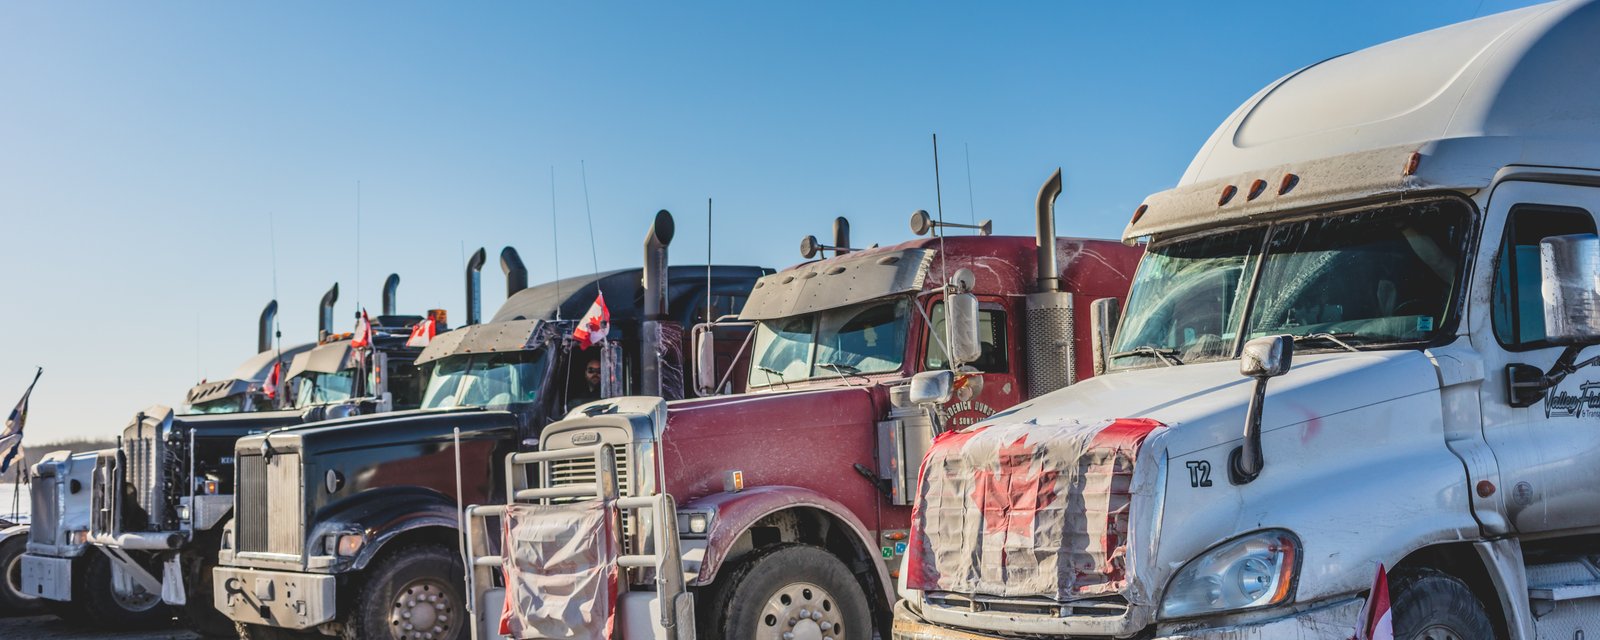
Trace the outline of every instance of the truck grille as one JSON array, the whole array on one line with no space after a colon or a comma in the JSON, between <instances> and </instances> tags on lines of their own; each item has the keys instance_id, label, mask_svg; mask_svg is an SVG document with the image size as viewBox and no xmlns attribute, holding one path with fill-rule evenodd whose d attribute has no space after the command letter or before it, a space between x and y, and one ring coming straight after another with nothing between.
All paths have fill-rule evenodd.
<instances>
[{"instance_id":1,"label":"truck grille","mask_svg":"<svg viewBox=\"0 0 1600 640\"><path fill-rule=\"evenodd\" d=\"M590 483L594 481L596 466L592 458L560 460L550 463L550 486L560 486L576 484ZM613 450L618 486L619 497L631 496L631 483L626 446L615 446ZM631 550L636 517L631 513L622 518L622 549L625 554Z\"/></svg>"},{"instance_id":2,"label":"truck grille","mask_svg":"<svg viewBox=\"0 0 1600 640\"><path fill-rule=\"evenodd\" d=\"M166 476L168 450L160 436L161 428L137 424L127 430L124 443L127 470L124 476L134 491L133 498L139 509L148 515L149 529L154 530L164 530L162 525L167 519L167 480ZM131 527L134 523L128 521L127 525Z\"/></svg>"},{"instance_id":3,"label":"truck grille","mask_svg":"<svg viewBox=\"0 0 1600 640\"><path fill-rule=\"evenodd\" d=\"M301 480L300 457L298 453L281 453L271 457L270 462L262 455L239 456L237 463L239 481L235 495L236 517L235 529L239 551L290 554L300 555L304 549L303 519L304 511L301 503L304 492Z\"/></svg>"},{"instance_id":4,"label":"truck grille","mask_svg":"<svg viewBox=\"0 0 1600 640\"><path fill-rule=\"evenodd\" d=\"M96 457L90 488L91 511L91 531L97 535L115 535L118 531L116 512L119 494L117 478L117 451L103 452Z\"/></svg>"},{"instance_id":5,"label":"truck grille","mask_svg":"<svg viewBox=\"0 0 1600 640\"><path fill-rule=\"evenodd\" d=\"M61 543L57 538L62 517L59 498L60 484L58 477L43 478L36 475L32 477L31 490L31 509L29 535L29 542L45 545L56 545Z\"/></svg>"}]
</instances>

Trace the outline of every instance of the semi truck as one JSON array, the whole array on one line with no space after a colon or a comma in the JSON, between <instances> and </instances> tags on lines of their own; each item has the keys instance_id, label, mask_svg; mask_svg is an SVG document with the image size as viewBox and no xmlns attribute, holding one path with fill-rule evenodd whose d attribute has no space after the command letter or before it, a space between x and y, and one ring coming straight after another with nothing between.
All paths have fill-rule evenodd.
<instances>
[{"instance_id":1,"label":"semi truck","mask_svg":"<svg viewBox=\"0 0 1600 640\"><path fill-rule=\"evenodd\" d=\"M332 334L333 308L339 293L335 284L319 302L319 343L277 352L268 336L275 314L264 313L261 320L262 352L244 367L252 377L237 376L225 386L203 382L189 397L218 406L211 388L237 389L244 399L227 405L247 411L235 414L179 413L160 405L143 410L121 436L119 449L97 455L84 484L92 513L84 538L94 549L76 577L72 558L86 555L79 544L29 551L23 566L31 570L23 587L44 598L83 609L89 620L122 628L165 624L176 606L188 625L209 635L231 635L233 624L210 607L209 568L214 562L220 522L227 520L231 508L233 443L239 437L333 415L348 415L414 407L420 402L420 386L408 370L419 349L405 346L411 327L425 318L395 314L394 306L400 277L392 273L385 282L382 312L374 321L370 348L353 352L350 334ZM267 382L276 366L283 380Z\"/></svg>"},{"instance_id":2,"label":"semi truck","mask_svg":"<svg viewBox=\"0 0 1600 640\"><path fill-rule=\"evenodd\" d=\"M998 638L1321 639L1364 637L1386 594L1395 639L1572 639L1600 633L1597 468L1600 416L1595 410L1600 268L1600 66L1600 2L1542 4L1433 30L1313 64L1272 83L1240 106L1207 141L1175 188L1149 196L1135 211L1122 237L1149 243L1124 304L1096 300L1094 317L1121 318L1100 341L1106 374L948 434L933 446L923 465L893 634L895 640L986 640Z\"/></svg>"},{"instance_id":3,"label":"semi truck","mask_svg":"<svg viewBox=\"0 0 1600 640\"><path fill-rule=\"evenodd\" d=\"M918 460L937 432L983 421L1017 403L1093 375L1089 324L1078 319L1079 301L1123 294L1142 250L1116 242L1055 236L1054 203L1062 188L1059 169L1037 195L1035 236L990 236L986 221L975 235L947 235L926 211L912 215L913 232L938 236L856 251L841 237L829 248L808 237L801 245L805 258L832 249L835 253L761 278L739 315L695 328L701 345L726 326L751 329L738 360L746 369L746 394L715 394L729 374L708 365L696 371L702 398L628 397L585 405L544 430L538 450L508 457L508 503L471 509L473 587L479 637L702 638L720 639L867 638L888 632L895 580L902 568ZM601 509L619 526L578 527L567 509ZM583 589L594 575L615 575L616 593ZM506 516L507 548L484 526L490 516Z\"/></svg>"},{"instance_id":4,"label":"semi truck","mask_svg":"<svg viewBox=\"0 0 1600 640\"><path fill-rule=\"evenodd\" d=\"M416 360L427 383L421 410L322 422L245 438L237 443L235 518L225 529L219 563L213 577L215 606L237 622L240 634L249 638L320 634L357 638L464 638L467 634L462 563L458 545L459 503L488 501L504 481L499 461L508 453L534 447L544 426L578 403L627 393L684 394L681 324L707 314L710 307L738 309L765 268L751 266L667 267L667 248L675 232L671 214L660 211L646 236L645 266L558 280L530 288L521 260L501 261L507 276L507 299L491 320L479 322L475 295L464 327L436 336ZM476 292L484 259L480 251L469 265L467 281Z\"/></svg>"},{"instance_id":5,"label":"semi truck","mask_svg":"<svg viewBox=\"0 0 1600 640\"><path fill-rule=\"evenodd\" d=\"M7 599L76 619L86 608L91 620L119 620L127 616L136 626L156 605L153 598L141 596L115 597L109 590L110 562L98 553L89 553L92 478L96 462L102 456L115 456L115 450L75 452L63 451L49 453L28 471L31 512L30 526L7 531L21 537L5 539L6 546L0 548L0 565L7 568ZM279 307L274 299L263 309L258 327L257 352L223 380L198 382L184 394L194 411L216 414L268 410L273 402L263 388L275 363L287 364L291 358L311 348L311 344L297 345L278 350L273 347L272 327ZM85 576L91 573L104 578L92 594L86 591ZM58 572L43 571L39 559L50 558ZM77 607L67 604L76 599ZM96 606L83 604L92 600Z\"/></svg>"}]
</instances>

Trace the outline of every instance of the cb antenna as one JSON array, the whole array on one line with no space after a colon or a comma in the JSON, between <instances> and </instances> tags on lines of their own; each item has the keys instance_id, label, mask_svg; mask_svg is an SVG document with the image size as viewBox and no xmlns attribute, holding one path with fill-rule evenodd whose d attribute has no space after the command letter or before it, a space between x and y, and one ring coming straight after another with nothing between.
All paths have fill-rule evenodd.
<instances>
[{"instance_id":1,"label":"cb antenna","mask_svg":"<svg viewBox=\"0 0 1600 640\"><path fill-rule=\"evenodd\" d=\"M940 178L937 137L937 133L932 133L933 145L933 155L936 185L936 200L939 226L944 226L944 221L942 213L942 190ZM944 234L939 232L941 275L943 280L947 285L949 281L946 265L947 261L945 247Z\"/></svg>"},{"instance_id":2,"label":"cb antenna","mask_svg":"<svg viewBox=\"0 0 1600 640\"><path fill-rule=\"evenodd\" d=\"M708 196L707 209L707 248L706 271L706 295L707 299L706 312L706 323L714 322L712 310L713 299L712 292L712 241L713 201Z\"/></svg>"},{"instance_id":3,"label":"cb antenna","mask_svg":"<svg viewBox=\"0 0 1600 640\"><path fill-rule=\"evenodd\" d=\"M563 301L560 290L559 259L559 242L557 234L558 228L557 223L555 177L553 164L550 168L550 182L552 225L552 256L555 268L556 303L555 307L556 321L560 320L560 312Z\"/></svg>"},{"instance_id":4,"label":"cb antenna","mask_svg":"<svg viewBox=\"0 0 1600 640\"><path fill-rule=\"evenodd\" d=\"M595 238L593 229L592 212L590 205L589 191L587 187L586 168L586 162L580 159L580 167L582 174L582 181L584 193L590 244L591 244L591 255L595 277L596 296L601 292L597 256L597 252L595 246Z\"/></svg>"}]
</instances>

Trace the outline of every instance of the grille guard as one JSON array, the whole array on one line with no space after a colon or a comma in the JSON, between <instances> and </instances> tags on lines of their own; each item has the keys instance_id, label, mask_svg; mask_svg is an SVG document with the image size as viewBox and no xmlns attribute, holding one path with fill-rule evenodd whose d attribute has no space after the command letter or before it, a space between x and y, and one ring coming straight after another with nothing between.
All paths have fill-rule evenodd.
<instances>
[{"instance_id":1,"label":"grille guard","mask_svg":"<svg viewBox=\"0 0 1600 640\"><path fill-rule=\"evenodd\" d=\"M686 590L677 526L676 507L669 494L635 497L620 497L613 448L609 443L593 446L538 452L514 453L506 456L505 467L507 505L473 505L464 508L462 533L467 571L468 611L474 640L501 637L485 628L479 604L487 593L495 588L495 577L506 559L501 555L485 553L495 547L488 519L504 516L508 504L547 504L560 500L605 500L615 505L614 519L624 511L652 511L657 553L622 553L615 559L619 569L653 569L660 616L654 621L653 637L686 640L694 640L693 595ZM595 472L594 481L589 483L534 487L529 485L528 478L549 478L549 464L571 460L593 461ZM618 579L617 601L621 602L630 585L630 580ZM621 536L621 527L614 529Z\"/></svg>"}]
</instances>

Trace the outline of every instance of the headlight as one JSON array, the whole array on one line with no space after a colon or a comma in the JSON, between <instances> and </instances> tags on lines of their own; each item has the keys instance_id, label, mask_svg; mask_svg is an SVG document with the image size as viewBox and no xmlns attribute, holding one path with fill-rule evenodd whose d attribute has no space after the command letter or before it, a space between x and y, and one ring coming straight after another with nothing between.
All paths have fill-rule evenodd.
<instances>
[{"instance_id":1,"label":"headlight","mask_svg":"<svg viewBox=\"0 0 1600 640\"><path fill-rule=\"evenodd\" d=\"M682 538L705 538L715 517L715 512L708 510L686 510L678 512L678 530Z\"/></svg>"},{"instance_id":2,"label":"headlight","mask_svg":"<svg viewBox=\"0 0 1600 640\"><path fill-rule=\"evenodd\" d=\"M190 507L186 504L179 504L176 509L178 520L185 522L189 521L190 517Z\"/></svg>"},{"instance_id":3,"label":"headlight","mask_svg":"<svg viewBox=\"0 0 1600 640\"><path fill-rule=\"evenodd\" d=\"M1178 618L1274 605L1286 602L1292 595L1299 559L1298 540L1292 533L1282 530L1268 530L1243 536L1213 548L1185 565L1172 579L1163 599L1160 614L1162 618Z\"/></svg>"},{"instance_id":4,"label":"headlight","mask_svg":"<svg viewBox=\"0 0 1600 640\"><path fill-rule=\"evenodd\" d=\"M354 557L365 543L365 537L361 534L331 534L325 538L325 552L330 555L335 555L345 557Z\"/></svg>"}]
</instances>

